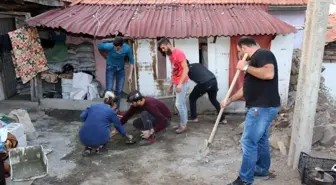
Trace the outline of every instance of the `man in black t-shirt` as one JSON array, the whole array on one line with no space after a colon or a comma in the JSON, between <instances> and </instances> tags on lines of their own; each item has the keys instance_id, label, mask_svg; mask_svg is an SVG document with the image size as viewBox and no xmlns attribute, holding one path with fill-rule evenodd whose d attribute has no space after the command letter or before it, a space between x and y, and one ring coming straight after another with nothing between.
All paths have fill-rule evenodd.
<instances>
[{"instance_id":1,"label":"man in black t-shirt","mask_svg":"<svg viewBox=\"0 0 336 185\"><path fill-rule=\"evenodd\" d=\"M190 110L190 114L189 121L192 122L198 122L197 113L197 107L196 103L198 99L198 98L202 97L205 93L207 93L210 101L212 104L216 109L217 113L219 113L220 109L220 104L217 100L218 85L217 82L215 75L209 70L201 64L197 63L189 64L189 61L187 61L189 69L188 75L190 79L196 83L197 84L193 89L189 97ZM225 119L225 115L223 114L220 120L221 123L226 123Z\"/></svg>"},{"instance_id":2,"label":"man in black t-shirt","mask_svg":"<svg viewBox=\"0 0 336 185\"><path fill-rule=\"evenodd\" d=\"M238 52L247 53L250 59L250 63L249 64L240 60L237 65L237 69L245 72L244 83L243 87L226 102L223 100L221 103L222 107L225 107L234 101L236 101L244 97L246 101L247 112L244 125L244 132L241 140L243 151L243 158L239 176L234 182L228 185L249 185L253 184L255 178L269 179L269 169L271 164L271 160L268 134L268 130L272 122L276 117L278 113L280 105L280 98L278 90L278 68L276 59L274 55L271 51L265 49L261 49L253 38L249 37L242 37L238 42Z\"/></svg>"}]
</instances>

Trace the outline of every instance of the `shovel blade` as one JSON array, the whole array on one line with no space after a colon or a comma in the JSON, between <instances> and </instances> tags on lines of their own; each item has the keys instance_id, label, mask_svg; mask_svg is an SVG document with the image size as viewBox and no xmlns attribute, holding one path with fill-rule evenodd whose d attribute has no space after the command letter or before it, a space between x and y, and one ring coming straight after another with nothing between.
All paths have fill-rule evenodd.
<instances>
[{"instance_id":1,"label":"shovel blade","mask_svg":"<svg viewBox=\"0 0 336 185\"><path fill-rule=\"evenodd\" d=\"M200 147L200 149L197 156L197 160L202 160L206 157L209 152L209 145L208 140L205 140L204 145L203 144L201 149Z\"/></svg>"}]
</instances>

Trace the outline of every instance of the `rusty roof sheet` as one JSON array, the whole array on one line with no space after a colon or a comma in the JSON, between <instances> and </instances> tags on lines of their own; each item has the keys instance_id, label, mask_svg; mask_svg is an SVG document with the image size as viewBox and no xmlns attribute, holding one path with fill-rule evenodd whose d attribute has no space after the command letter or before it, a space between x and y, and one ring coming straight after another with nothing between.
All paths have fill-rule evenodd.
<instances>
[{"instance_id":1,"label":"rusty roof sheet","mask_svg":"<svg viewBox=\"0 0 336 185\"><path fill-rule=\"evenodd\" d=\"M89 4L94 5L92 4L111 5L159 5L184 4L188 4L192 5L199 4L257 4L278 5L306 5L308 1L309 0L72 0L73 4L73 5L78 4Z\"/></svg>"},{"instance_id":2,"label":"rusty roof sheet","mask_svg":"<svg viewBox=\"0 0 336 185\"><path fill-rule=\"evenodd\" d=\"M52 28L61 28L72 33L80 33L103 37L111 36L119 33L134 38L155 38L163 36L171 38L184 38L195 37L218 36L251 35L267 35L291 33L297 31L294 27L265 12L266 6L240 5L190 5L168 6L109 6L87 5L77 5L69 8L53 10L44 14L35 17L28 21L28 24L32 26L42 26Z\"/></svg>"},{"instance_id":3,"label":"rusty roof sheet","mask_svg":"<svg viewBox=\"0 0 336 185\"><path fill-rule=\"evenodd\" d=\"M328 27L329 27L331 28L327 31L326 36L326 43L335 42L336 40L336 14L331 14L330 16L329 14L328 21Z\"/></svg>"}]
</instances>

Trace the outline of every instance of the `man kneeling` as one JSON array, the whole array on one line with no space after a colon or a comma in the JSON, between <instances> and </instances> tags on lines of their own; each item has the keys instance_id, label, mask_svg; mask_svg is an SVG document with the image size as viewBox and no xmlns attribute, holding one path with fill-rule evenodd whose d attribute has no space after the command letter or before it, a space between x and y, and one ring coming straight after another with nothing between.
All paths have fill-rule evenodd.
<instances>
[{"instance_id":1,"label":"man kneeling","mask_svg":"<svg viewBox=\"0 0 336 185\"><path fill-rule=\"evenodd\" d=\"M126 139L126 143L133 143L133 136L126 133L126 129L122 126L115 110L117 105L118 99L117 95L116 97L113 92L107 91L104 98L104 103L101 103L92 105L82 112L80 116L81 120L84 122L82 127L80 128L79 135L80 141L85 145L85 149L83 153L84 156L87 156L95 152L99 154L106 150L105 146L110 139L110 131L112 124Z\"/></svg>"},{"instance_id":2,"label":"man kneeling","mask_svg":"<svg viewBox=\"0 0 336 185\"><path fill-rule=\"evenodd\" d=\"M124 124L136 113L140 113L140 118L136 119L133 123L134 127L142 131L141 135L143 139L140 143L141 145L150 144L156 141L155 134L160 134L169 126L171 119L172 115L168 107L162 102L154 98L150 97L145 97L138 91L133 91L127 96L127 101L132 104L128 110L121 119L121 123Z\"/></svg>"}]
</instances>

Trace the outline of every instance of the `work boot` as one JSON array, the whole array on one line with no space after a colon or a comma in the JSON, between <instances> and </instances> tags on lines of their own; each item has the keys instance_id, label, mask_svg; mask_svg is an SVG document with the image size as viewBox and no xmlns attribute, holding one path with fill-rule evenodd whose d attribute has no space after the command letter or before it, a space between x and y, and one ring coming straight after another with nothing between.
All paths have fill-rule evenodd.
<instances>
[{"instance_id":1,"label":"work boot","mask_svg":"<svg viewBox=\"0 0 336 185\"><path fill-rule=\"evenodd\" d=\"M235 181L227 185L252 185L252 183L248 183L243 181L239 176Z\"/></svg>"},{"instance_id":2,"label":"work boot","mask_svg":"<svg viewBox=\"0 0 336 185\"><path fill-rule=\"evenodd\" d=\"M144 139L144 138L141 140L139 144L142 146L150 145L154 143L155 141L156 143L156 137L154 132L148 139Z\"/></svg>"}]
</instances>

